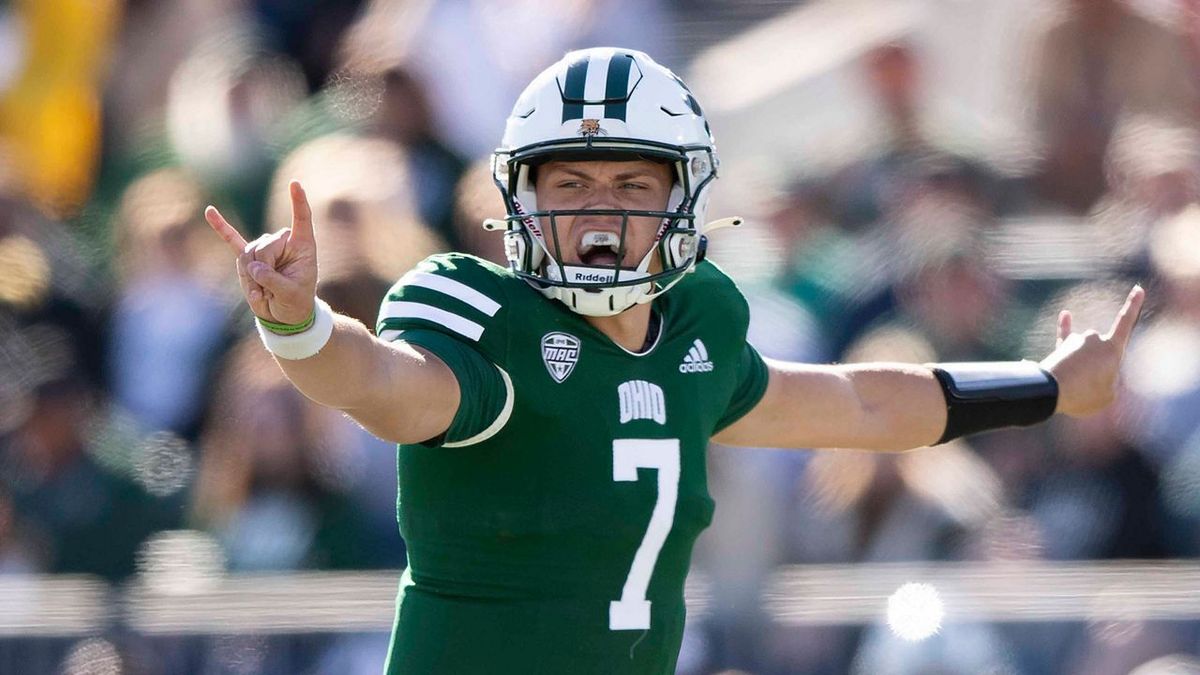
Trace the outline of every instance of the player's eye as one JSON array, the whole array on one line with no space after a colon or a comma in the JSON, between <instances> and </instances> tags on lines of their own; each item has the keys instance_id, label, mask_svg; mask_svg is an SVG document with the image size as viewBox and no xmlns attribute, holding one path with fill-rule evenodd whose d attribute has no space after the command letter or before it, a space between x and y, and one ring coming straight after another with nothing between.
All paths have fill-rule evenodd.
<instances>
[{"instance_id":1,"label":"player's eye","mask_svg":"<svg viewBox=\"0 0 1200 675\"><path fill-rule=\"evenodd\" d=\"M625 189L640 190L648 189L648 186L642 183L631 182L621 184L621 189Z\"/></svg>"}]
</instances>

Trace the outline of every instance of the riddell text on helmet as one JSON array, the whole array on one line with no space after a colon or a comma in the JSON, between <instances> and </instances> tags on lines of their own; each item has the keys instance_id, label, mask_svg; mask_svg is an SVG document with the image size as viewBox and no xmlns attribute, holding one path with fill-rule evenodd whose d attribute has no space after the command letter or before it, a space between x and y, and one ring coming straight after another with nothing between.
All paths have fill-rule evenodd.
<instances>
[{"instance_id":1,"label":"riddell text on helmet","mask_svg":"<svg viewBox=\"0 0 1200 675\"><path fill-rule=\"evenodd\" d=\"M578 273L575 276L575 282L610 282L613 278L612 274L579 273Z\"/></svg>"}]
</instances>

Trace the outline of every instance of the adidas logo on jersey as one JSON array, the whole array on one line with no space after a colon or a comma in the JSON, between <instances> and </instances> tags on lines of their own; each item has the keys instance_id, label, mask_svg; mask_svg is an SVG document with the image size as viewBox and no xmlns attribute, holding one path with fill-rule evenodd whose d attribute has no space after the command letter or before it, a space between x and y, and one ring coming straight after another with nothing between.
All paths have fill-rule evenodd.
<instances>
[{"instance_id":1,"label":"adidas logo on jersey","mask_svg":"<svg viewBox=\"0 0 1200 675\"><path fill-rule=\"evenodd\" d=\"M684 357L682 362L679 366L679 372L683 373L710 372L714 370L714 365L709 359L707 350L703 342L699 339L695 339L692 346Z\"/></svg>"}]
</instances>

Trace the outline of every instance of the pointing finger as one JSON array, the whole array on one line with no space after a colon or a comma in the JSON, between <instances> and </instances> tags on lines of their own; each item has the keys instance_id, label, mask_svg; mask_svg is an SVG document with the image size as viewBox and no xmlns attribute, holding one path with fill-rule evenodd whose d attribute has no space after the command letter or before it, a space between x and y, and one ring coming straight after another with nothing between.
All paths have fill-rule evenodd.
<instances>
[{"instance_id":1,"label":"pointing finger","mask_svg":"<svg viewBox=\"0 0 1200 675\"><path fill-rule=\"evenodd\" d=\"M241 255L245 250L247 243L237 230L231 225L225 219L214 206L210 205L205 210L205 218L212 228L226 242L236 255Z\"/></svg>"},{"instance_id":2,"label":"pointing finger","mask_svg":"<svg viewBox=\"0 0 1200 675\"><path fill-rule=\"evenodd\" d=\"M1071 313L1067 309L1060 312L1058 319L1057 338L1056 347L1061 345L1071 333L1072 319Z\"/></svg>"},{"instance_id":3,"label":"pointing finger","mask_svg":"<svg viewBox=\"0 0 1200 675\"><path fill-rule=\"evenodd\" d=\"M299 181L294 180L289 183L289 189L292 202L292 231L291 238L295 240L312 242L314 238L311 209L304 190Z\"/></svg>"},{"instance_id":4,"label":"pointing finger","mask_svg":"<svg viewBox=\"0 0 1200 675\"><path fill-rule=\"evenodd\" d=\"M1111 329L1104 337L1117 343L1123 350L1128 342L1141 311L1145 297L1145 290L1139 285L1135 285L1128 296L1122 308L1115 319Z\"/></svg>"}]
</instances>

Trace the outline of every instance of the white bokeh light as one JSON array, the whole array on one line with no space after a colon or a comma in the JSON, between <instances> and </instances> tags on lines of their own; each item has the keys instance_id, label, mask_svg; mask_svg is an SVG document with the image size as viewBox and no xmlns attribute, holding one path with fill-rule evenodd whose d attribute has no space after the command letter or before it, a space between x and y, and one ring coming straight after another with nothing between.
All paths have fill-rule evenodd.
<instances>
[{"instance_id":1,"label":"white bokeh light","mask_svg":"<svg viewBox=\"0 0 1200 675\"><path fill-rule=\"evenodd\" d=\"M932 585L920 583L906 583L888 598L887 621L890 628L894 633L905 640L916 641L925 639L937 633L941 626L944 615L944 607L938 592Z\"/></svg>"}]
</instances>

